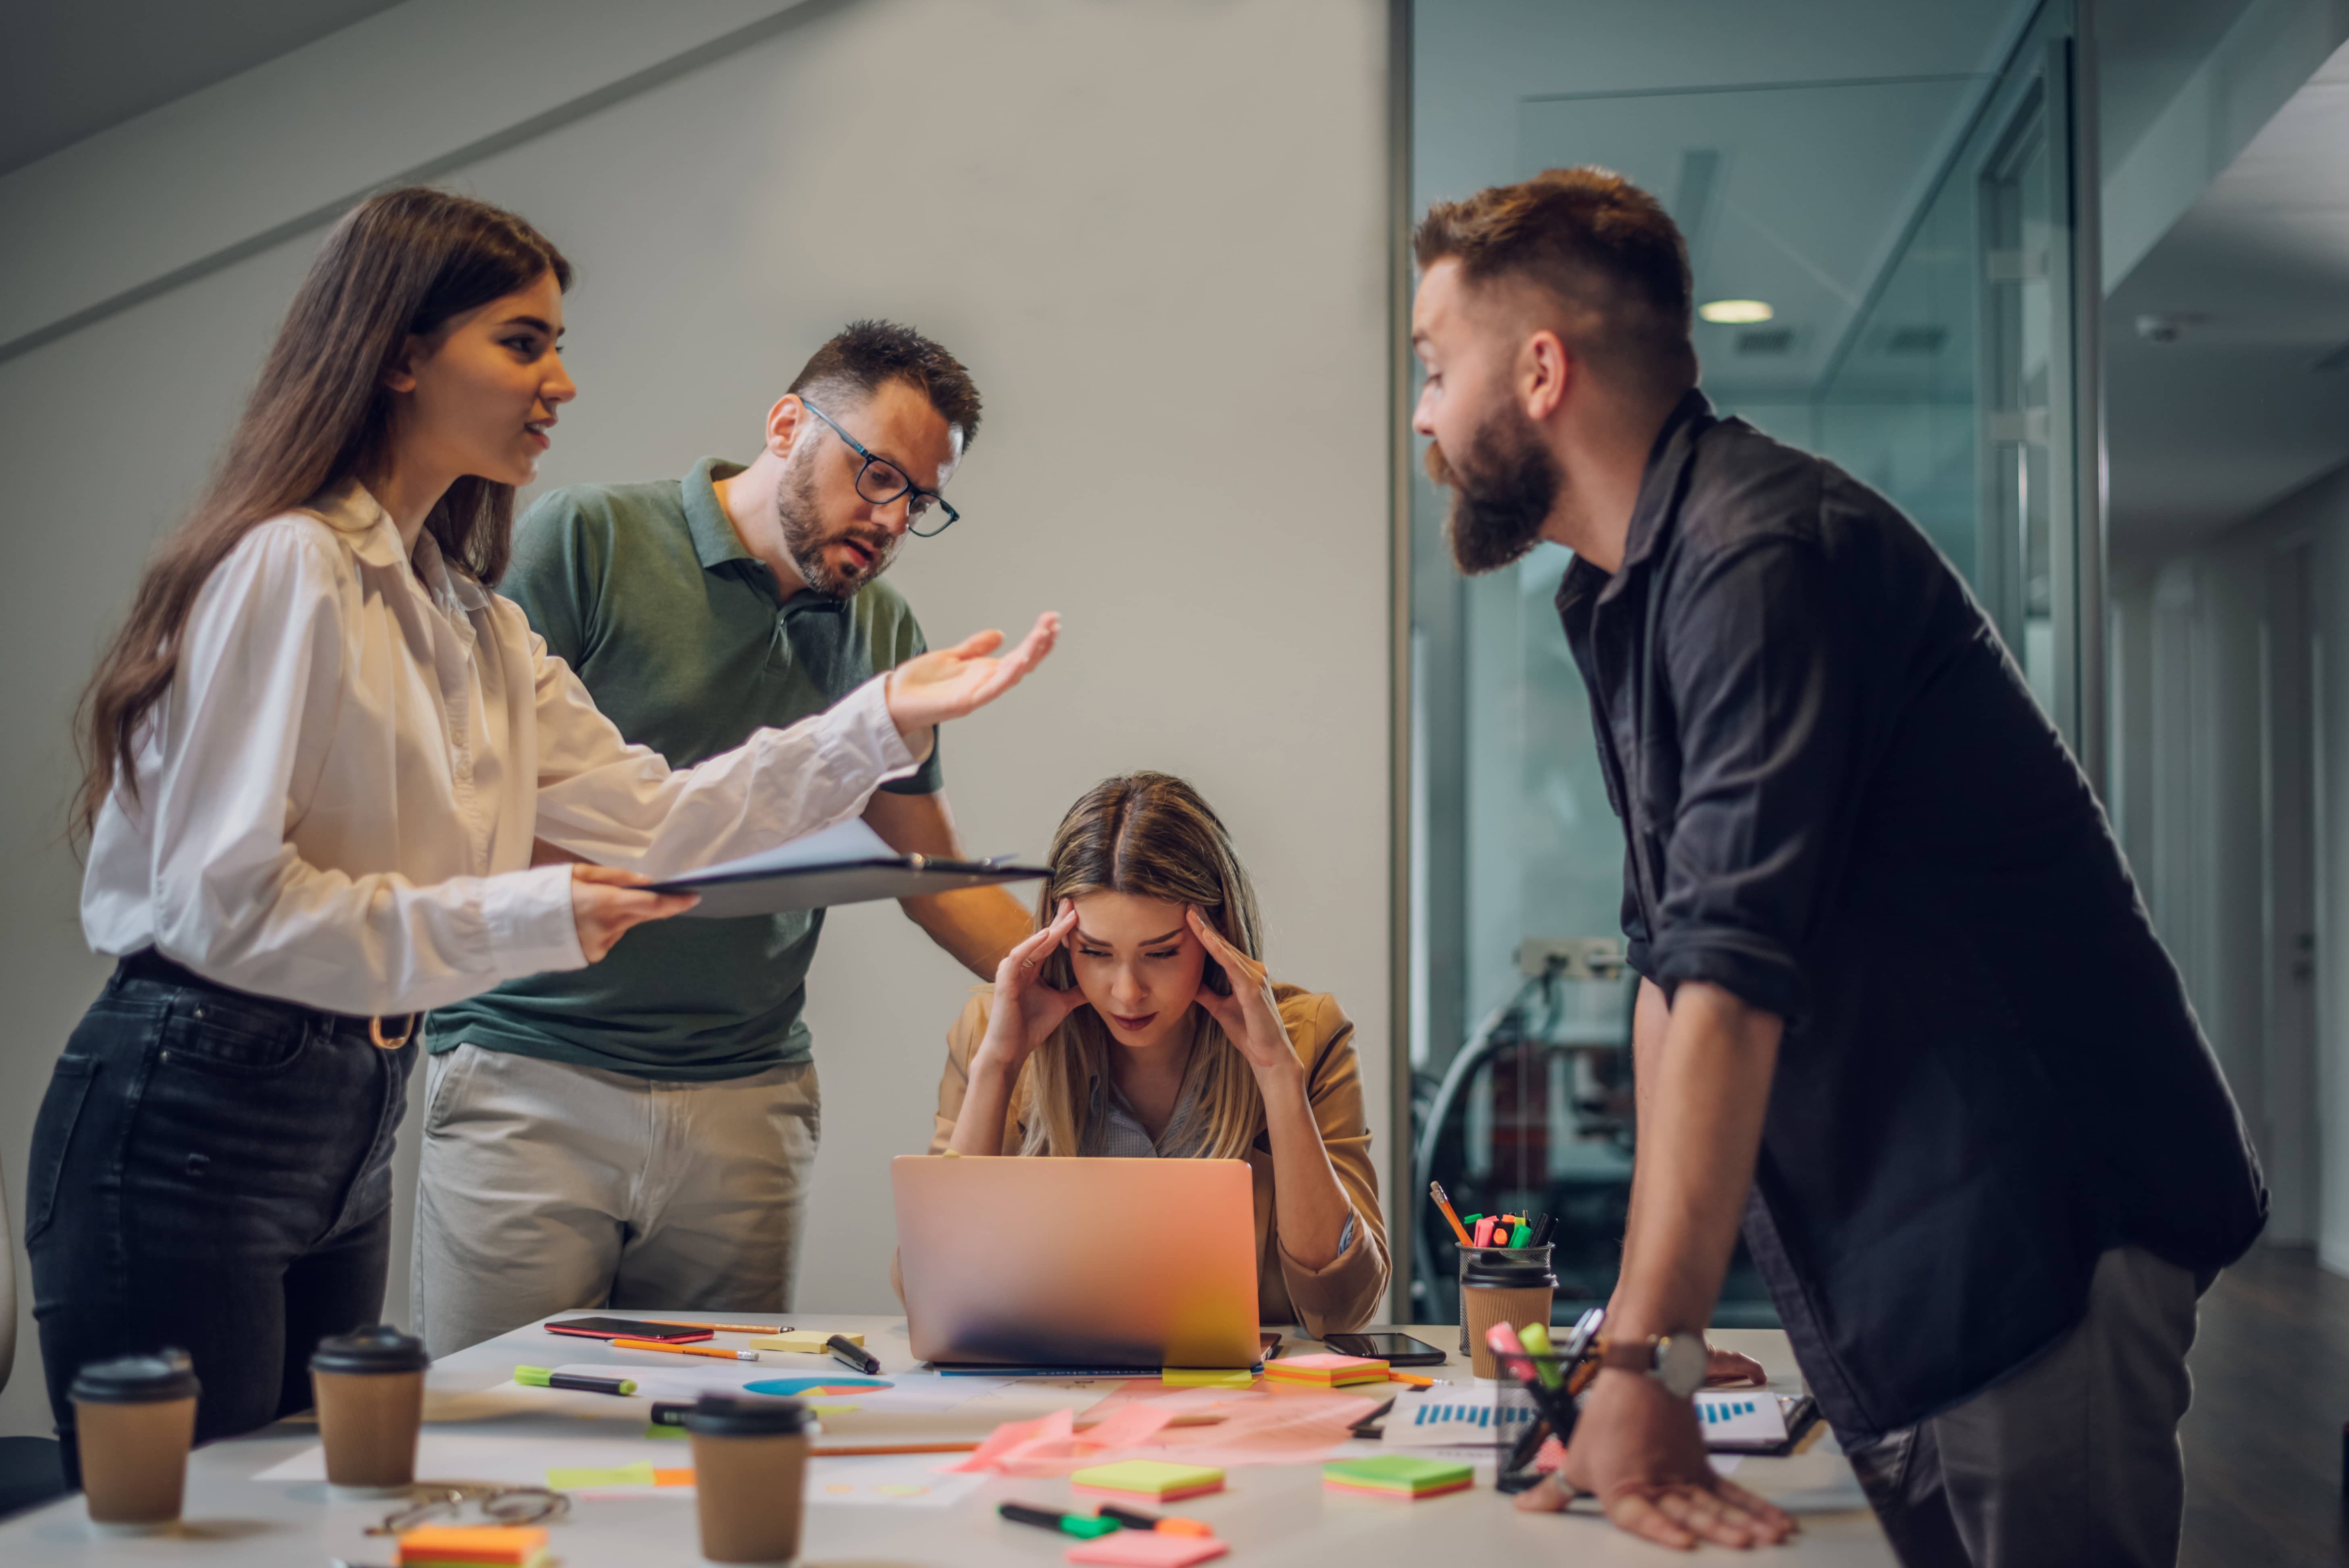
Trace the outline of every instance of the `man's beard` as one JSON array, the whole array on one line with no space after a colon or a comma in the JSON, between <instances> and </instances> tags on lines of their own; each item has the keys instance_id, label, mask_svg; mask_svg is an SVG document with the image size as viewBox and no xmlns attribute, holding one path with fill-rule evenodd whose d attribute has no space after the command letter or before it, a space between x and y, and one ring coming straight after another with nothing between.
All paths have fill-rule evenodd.
<instances>
[{"instance_id":1,"label":"man's beard","mask_svg":"<svg viewBox=\"0 0 2349 1568\"><path fill-rule=\"evenodd\" d=\"M1484 574L1517 562L1533 548L1557 503L1564 480L1556 459L1523 413L1512 407L1472 433L1457 462L1448 459L1440 446L1431 443L1424 459L1430 479L1454 491L1446 531L1455 565L1466 575Z\"/></svg>"},{"instance_id":2,"label":"man's beard","mask_svg":"<svg viewBox=\"0 0 2349 1568\"><path fill-rule=\"evenodd\" d=\"M882 574L893 560L898 540L884 531L863 532L852 528L826 531L821 521L812 466L797 462L788 465L777 487L775 506L783 546L802 581L814 591L843 601ZM833 567L824 556L825 546L850 538L873 552L870 563L860 570L842 571Z\"/></svg>"}]
</instances>

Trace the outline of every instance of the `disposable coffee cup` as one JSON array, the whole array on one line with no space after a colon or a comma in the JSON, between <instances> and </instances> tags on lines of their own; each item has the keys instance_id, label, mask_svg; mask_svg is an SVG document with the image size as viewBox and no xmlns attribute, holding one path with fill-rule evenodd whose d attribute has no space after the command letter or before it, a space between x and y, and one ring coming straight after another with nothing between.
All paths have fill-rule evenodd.
<instances>
[{"instance_id":1,"label":"disposable coffee cup","mask_svg":"<svg viewBox=\"0 0 2349 1568\"><path fill-rule=\"evenodd\" d=\"M422 1340L379 1324L321 1341L310 1359L310 1372L325 1453L327 1480L336 1496L380 1497L404 1493L413 1483L428 1357Z\"/></svg>"},{"instance_id":2,"label":"disposable coffee cup","mask_svg":"<svg viewBox=\"0 0 2349 1568\"><path fill-rule=\"evenodd\" d=\"M191 1445L200 1386L185 1351L169 1349L92 1364L80 1368L68 1391L76 1411L76 1439L89 1521L101 1534L149 1534L169 1530L181 1516L187 1455Z\"/></svg>"},{"instance_id":3,"label":"disposable coffee cup","mask_svg":"<svg viewBox=\"0 0 2349 1568\"><path fill-rule=\"evenodd\" d=\"M1467 1274L1471 1264L1479 1259L1538 1264L1547 1268L1552 1264L1554 1243L1514 1248L1492 1247L1482 1248L1465 1247L1456 1248L1462 1309L1461 1315L1462 1327L1460 1351L1463 1356L1473 1355L1465 1309L1465 1293Z\"/></svg>"},{"instance_id":4,"label":"disposable coffee cup","mask_svg":"<svg viewBox=\"0 0 2349 1568\"><path fill-rule=\"evenodd\" d=\"M1487 1332L1495 1324L1506 1323L1514 1326L1532 1323L1548 1325L1557 1282L1547 1263L1478 1257L1468 1265L1463 1275L1463 1323L1469 1332L1473 1376L1495 1379L1503 1374L1487 1344Z\"/></svg>"},{"instance_id":5,"label":"disposable coffee cup","mask_svg":"<svg viewBox=\"0 0 2349 1568\"><path fill-rule=\"evenodd\" d=\"M804 1481L811 1436L806 1407L797 1399L703 1395L684 1420L692 1444L702 1556L711 1563L787 1564L798 1562L802 1529Z\"/></svg>"}]
</instances>

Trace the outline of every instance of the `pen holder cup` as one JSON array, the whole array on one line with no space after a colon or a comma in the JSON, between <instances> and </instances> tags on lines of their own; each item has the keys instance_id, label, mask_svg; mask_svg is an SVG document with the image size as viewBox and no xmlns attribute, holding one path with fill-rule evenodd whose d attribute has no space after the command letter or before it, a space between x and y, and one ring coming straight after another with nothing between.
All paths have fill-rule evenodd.
<instances>
[{"instance_id":1,"label":"pen holder cup","mask_svg":"<svg viewBox=\"0 0 2349 1568\"><path fill-rule=\"evenodd\" d=\"M1547 1270L1551 1266L1554 1243L1514 1248L1485 1247L1460 1247L1456 1249L1462 1330L1459 1349L1463 1356L1474 1356L1475 1347L1472 1343L1468 1325L1466 1281L1470 1268L1476 1260L1485 1259L1537 1264ZM1477 1376L1489 1375L1480 1371Z\"/></svg>"},{"instance_id":2,"label":"pen holder cup","mask_svg":"<svg viewBox=\"0 0 2349 1568\"><path fill-rule=\"evenodd\" d=\"M1494 1430L1498 1482L1504 1491L1516 1491L1539 1478L1533 1466L1541 1448L1535 1436L1557 1438L1562 1444L1571 1432L1559 1432L1543 1406L1562 1407L1570 1418L1574 1397L1565 1391L1569 1368L1564 1357L1553 1355L1495 1355L1495 1359L1500 1376L1495 1390ZM1553 1393L1547 1401L1535 1394L1529 1385L1537 1380ZM1514 1476L1520 1485L1507 1484Z\"/></svg>"}]
</instances>

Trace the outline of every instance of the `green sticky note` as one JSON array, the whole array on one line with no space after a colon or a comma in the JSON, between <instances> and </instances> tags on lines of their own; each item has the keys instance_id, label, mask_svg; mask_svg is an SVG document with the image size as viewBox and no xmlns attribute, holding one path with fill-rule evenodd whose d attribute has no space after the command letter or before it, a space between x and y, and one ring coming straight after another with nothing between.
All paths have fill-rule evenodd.
<instances>
[{"instance_id":1,"label":"green sticky note","mask_svg":"<svg viewBox=\"0 0 2349 1568\"><path fill-rule=\"evenodd\" d=\"M1165 1501L1223 1490L1226 1474L1221 1469L1149 1460L1132 1460L1079 1470L1069 1476L1071 1485L1151 1497Z\"/></svg>"},{"instance_id":2,"label":"green sticky note","mask_svg":"<svg viewBox=\"0 0 2349 1568\"><path fill-rule=\"evenodd\" d=\"M634 1464L605 1468L551 1468L546 1471L548 1487L557 1491L566 1491L611 1487L655 1487L657 1483L653 1466L647 1461Z\"/></svg>"},{"instance_id":3,"label":"green sticky note","mask_svg":"<svg viewBox=\"0 0 2349 1568\"><path fill-rule=\"evenodd\" d=\"M1325 1484L1341 1489L1416 1498L1464 1489L1473 1484L1474 1472L1470 1464L1408 1456L1385 1456L1325 1463L1322 1472Z\"/></svg>"},{"instance_id":4,"label":"green sticky note","mask_svg":"<svg viewBox=\"0 0 2349 1568\"><path fill-rule=\"evenodd\" d=\"M644 1435L649 1439L685 1439L690 1438L688 1429L683 1426L657 1423L648 1423Z\"/></svg>"},{"instance_id":5,"label":"green sticky note","mask_svg":"<svg viewBox=\"0 0 2349 1568\"><path fill-rule=\"evenodd\" d=\"M1209 1368L1164 1367L1162 1371L1162 1386L1176 1387L1214 1387L1243 1389L1252 1387L1256 1376L1247 1368Z\"/></svg>"}]
</instances>

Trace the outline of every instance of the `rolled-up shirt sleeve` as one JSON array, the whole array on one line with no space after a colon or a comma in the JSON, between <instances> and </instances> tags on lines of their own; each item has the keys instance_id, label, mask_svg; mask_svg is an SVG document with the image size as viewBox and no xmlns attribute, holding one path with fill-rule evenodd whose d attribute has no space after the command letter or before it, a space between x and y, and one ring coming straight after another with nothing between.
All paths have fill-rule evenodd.
<instances>
[{"instance_id":1,"label":"rolled-up shirt sleeve","mask_svg":"<svg viewBox=\"0 0 2349 1568\"><path fill-rule=\"evenodd\" d=\"M1664 662L1681 760L1678 813L1667 831L1661 904L1646 944L1649 973L1668 988L1689 979L1713 983L1794 1026L1807 1013L1808 985L1802 961L1847 832L1856 713L1853 669L1837 650L1838 610L1828 592L1826 565L1814 545L1796 537L1761 538L1710 564L1671 595L1664 614Z\"/></svg>"}]
</instances>

